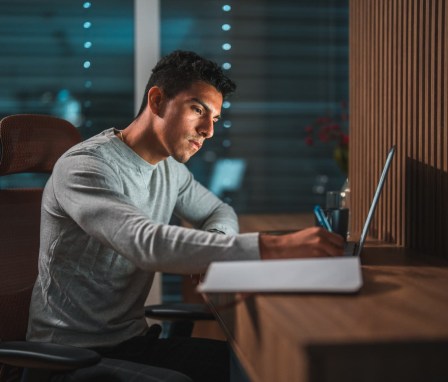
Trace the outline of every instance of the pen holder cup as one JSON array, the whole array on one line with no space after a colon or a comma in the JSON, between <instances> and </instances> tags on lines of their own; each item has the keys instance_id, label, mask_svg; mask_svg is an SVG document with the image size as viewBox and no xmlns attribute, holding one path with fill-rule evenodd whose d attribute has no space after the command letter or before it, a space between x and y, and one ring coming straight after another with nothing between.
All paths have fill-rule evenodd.
<instances>
[{"instance_id":1,"label":"pen holder cup","mask_svg":"<svg viewBox=\"0 0 448 382\"><path fill-rule=\"evenodd\" d=\"M329 209L325 211L328 220L332 228L333 232L334 232L342 236L347 241L348 228L349 216L349 208L338 208L336 209Z\"/></svg>"}]
</instances>

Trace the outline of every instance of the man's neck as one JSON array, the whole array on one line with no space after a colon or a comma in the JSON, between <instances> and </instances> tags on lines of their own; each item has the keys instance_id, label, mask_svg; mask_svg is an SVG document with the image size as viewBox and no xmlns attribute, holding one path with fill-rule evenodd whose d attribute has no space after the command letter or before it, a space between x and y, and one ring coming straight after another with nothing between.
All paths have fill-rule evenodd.
<instances>
[{"instance_id":1,"label":"man's neck","mask_svg":"<svg viewBox=\"0 0 448 382\"><path fill-rule=\"evenodd\" d=\"M141 115L130 124L119 134L119 138L127 145L143 159L154 166L159 162L166 159L168 157L159 153L156 145L158 141L152 132L151 124L147 121L145 121L145 117Z\"/></svg>"}]
</instances>

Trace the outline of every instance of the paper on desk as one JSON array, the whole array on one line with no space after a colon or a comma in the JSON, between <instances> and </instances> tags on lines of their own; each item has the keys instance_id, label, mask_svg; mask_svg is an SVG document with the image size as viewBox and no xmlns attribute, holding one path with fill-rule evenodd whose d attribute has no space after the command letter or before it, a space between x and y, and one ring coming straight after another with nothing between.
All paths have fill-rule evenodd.
<instances>
[{"instance_id":1,"label":"paper on desk","mask_svg":"<svg viewBox=\"0 0 448 382\"><path fill-rule=\"evenodd\" d=\"M303 292L326 293L350 293L358 291L362 285L362 278L359 257L342 257L340 258L298 259L251 261L214 262L209 266L203 282L198 286L197 290L202 293L225 292Z\"/></svg>"}]
</instances>

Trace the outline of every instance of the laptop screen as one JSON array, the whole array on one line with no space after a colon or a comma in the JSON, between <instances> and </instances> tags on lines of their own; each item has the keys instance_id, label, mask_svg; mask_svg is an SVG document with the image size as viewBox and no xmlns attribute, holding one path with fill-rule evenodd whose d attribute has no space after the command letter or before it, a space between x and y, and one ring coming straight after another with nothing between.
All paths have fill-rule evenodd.
<instances>
[{"instance_id":1,"label":"laptop screen","mask_svg":"<svg viewBox=\"0 0 448 382\"><path fill-rule=\"evenodd\" d=\"M380 178L368 213L361 235L359 243L356 250L355 257L360 255L366 239L371 221L373 217L380 196L393 158L396 150L396 146L392 146L389 151L382 173Z\"/></svg>"}]
</instances>

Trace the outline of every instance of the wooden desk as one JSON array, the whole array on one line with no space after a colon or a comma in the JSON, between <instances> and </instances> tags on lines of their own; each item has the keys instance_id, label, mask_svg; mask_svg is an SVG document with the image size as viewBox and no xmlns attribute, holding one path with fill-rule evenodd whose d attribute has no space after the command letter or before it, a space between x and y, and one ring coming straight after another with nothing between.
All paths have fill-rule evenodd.
<instances>
[{"instance_id":1,"label":"wooden desk","mask_svg":"<svg viewBox=\"0 0 448 382\"><path fill-rule=\"evenodd\" d=\"M206 297L241 363L252 381L322 382L357 381L448 381L448 263L423 261L413 257L401 249L371 245L366 248L362 257L364 285L357 295L281 294L211 294Z\"/></svg>"},{"instance_id":2,"label":"wooden desk","mask_svg":"<svg viewBox=\"0 0 448 382\"><path fill-rule=\"evenodd\" d=\"M251 232L257 232L277 230L282 231L297 230L312 226L314 225L314 218L313 214L294 213L295 214L249 214L239 215L239 220L240 232L244 233ZM209 321L199 321L194 325L193 336L197 337L225 340L225 336L217 322ZM182 289L183 301L191 303L200 303L204 302L202 296L196 292L196 285L192 281L190 277L184 277L182 284Z\"/></svg>"}]
</instances>

